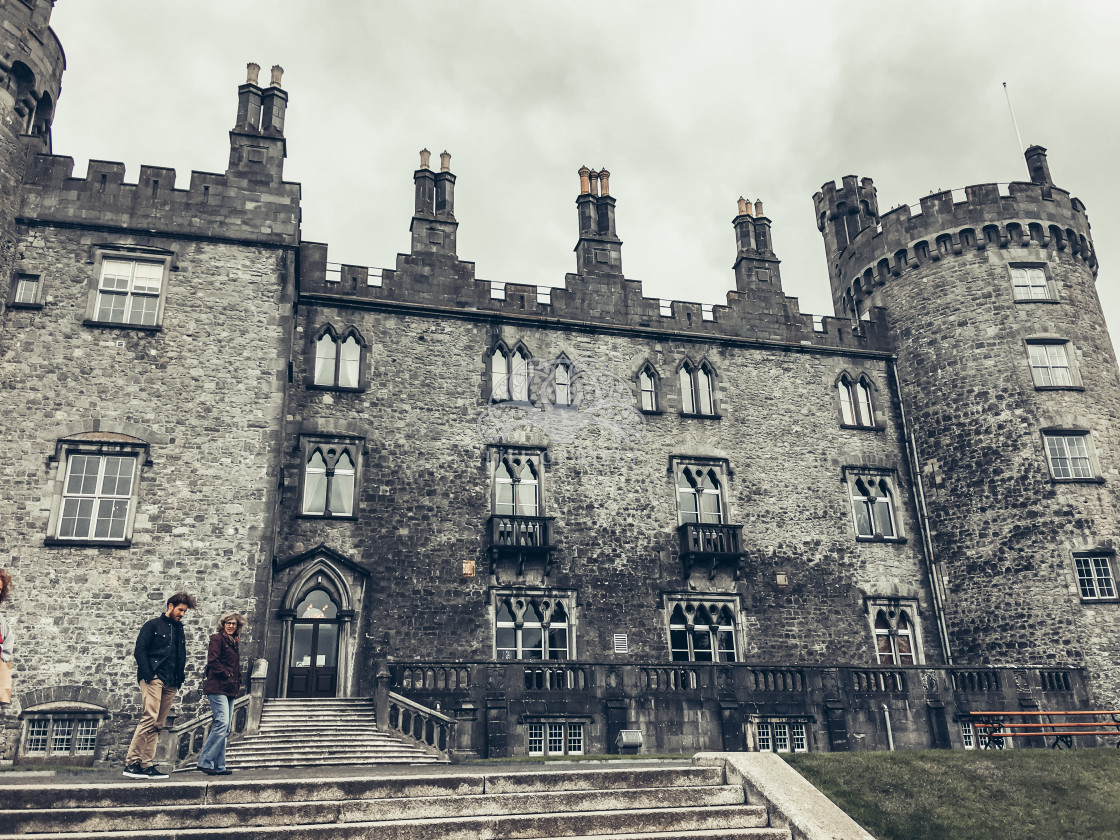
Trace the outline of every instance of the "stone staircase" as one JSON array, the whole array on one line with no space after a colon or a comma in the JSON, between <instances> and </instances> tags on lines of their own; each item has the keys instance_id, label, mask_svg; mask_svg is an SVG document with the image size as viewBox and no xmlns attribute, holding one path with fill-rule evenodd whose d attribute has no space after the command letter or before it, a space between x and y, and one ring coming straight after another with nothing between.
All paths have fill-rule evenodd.
<instances>
[{"instance_id":1,"label":"stone staircase","mask_svg":"<svg viewBox=\"0 0 1120 840\"><path fill-rule=\"evenodd\" d=\"M538 766L516 771L458 771L447 768L419 768L367 777L257 779L176 777L164 782L0 786L0 840L70 840L78 838L158 838L164 840L219 838L242 840L335 840L370 837L380 840L579 840L667 840L673 838L696 840L792 840L789 828L771 827L766 806L746 803L743 785L726 783L724 766L675 766L545 770Z\"/></svg>"},{"instance_id":2,"label":"stone staircase","mask_svg":"<svg viewBox=\"0 0 1120 840\"><path fill-rule=\"evenodd\" d=\"M227 752L227 767L234 769L362 764L396 764L447 763L446 759L418 743L376 729L375 701L362 699L271 699L264 702L258 734L230 743Z\"/></svg>"}]
</instances>

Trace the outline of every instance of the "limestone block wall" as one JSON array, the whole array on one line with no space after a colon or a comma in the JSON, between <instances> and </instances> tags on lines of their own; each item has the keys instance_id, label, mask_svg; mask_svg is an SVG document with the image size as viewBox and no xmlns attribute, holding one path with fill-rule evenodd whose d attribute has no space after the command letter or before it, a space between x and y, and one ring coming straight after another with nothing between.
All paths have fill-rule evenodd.
<instances>
[{"instance_id":1,"label":"limestone block wall","mask_svg":"<svg viewBox=\"0 0 1120 840\"><path fill-rule=\"evenodd\" d=\"M762 347L722 340L578 330L466 312L457 317L358 308L341 299L336 306L303 304L297 319L279 558L294 556L323 544L369 569L357 670L368 671L373 660L478 659L494 656L490 587L523 584L573 590L578 600L575 656L590 661L669 661L664 594L708 590L740 597L742 658L758 662L874 662L864 596L902 595L919 601L925 656L933 663L941 659L889 368L886 354ZM486 522L491 513L491 468L487 444L497 441L497 428L508 442L547 448L543 481L544 515L554 517L555 564L546 581L488 575ZM722 572L711 582L704 572L685 582L678 551L676 493L669 460L676 455L725 459L731 471L727 486L729 522L742 525L748 559L738 582ZM571 421L533 409L492 409L487 398L487 356L496 341L527 347L537 361L568 359L623 395L618 405L569 411ZM356 519L330 521L298 515L302 455L298 455L299 433L363 437ZM895 469L902 543L857 543L842 471L846 464ZM338 334L354 326L366 343L360 392L309 389L314 339L328 323ZM676 370L685 358L708 360L718 374L719 419L681 417ZM882 430L841 429L835 382L843 371L871 378ZM637 414L634 379L646 360L661 374L662 413ZM628 634L629 654L614 654L615 633ZM477 563L475 576L464 576L464 560Z\"/></svg>"},{"instance_id":2,"label":"limestone block wall","mask_svg":"<svg viewBox=\"0 0 1120 840\"><path fill-rule=\"evenodd\" d=\"M93 689L108 694L120 711L102 737L110 759L119 758L138 708L132 645L142 622L161 613L168 594L185 589L198 599L199 609L187 615L188 677L177 708L183 714L196 714L207 639L219 612L235 608L259 619L272 544L270 524L276 497L278 448L282 435L290 306L287 297L290 258L286 250L34 225L20 229L18 269L39 274L46 288L42 309L9 309L0 325L0 438L8 455L0 466L6 513L0 524L5 564L15 575L15 594L4 610L17 632L16 695L47 688ZM130 547L45 546L59 467L53 459L59 438L97 432L124 434L147 442L149 462L142 467L134 531ZM92 250L102 243L172 250L162 327L158 331L84 325L93 272ZM251 626L242 654L246 663L256 655L263 627Z\"/></svg>"}]
</instances>

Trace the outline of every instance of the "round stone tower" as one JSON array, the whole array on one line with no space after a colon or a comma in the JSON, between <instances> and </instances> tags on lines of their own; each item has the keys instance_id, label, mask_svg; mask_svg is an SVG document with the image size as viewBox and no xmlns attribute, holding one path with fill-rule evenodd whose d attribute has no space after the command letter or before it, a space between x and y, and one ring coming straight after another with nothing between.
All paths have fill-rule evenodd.
<instances>
[{"instance_id":1,"label":"round stone tower","mask_svg":"<svg viewBox=\"0 0 1120 840\"><path fill-rule=\"evenodd\" d=\"M8 300L7 282L11 274L15 236L12 223L18 212L22 184L27 160L33 154L51 152L51 130L65 59L61 45L49 24L54 0L5 0L0 6L0 146L0 276L4 283L0 300Z\"/></svg>"},{"instance_id":2,"label":"round stone tower","mask_svg":"<svg viewBox=\"0 0 1120 840\"><path fill-rule=\"evenodd\" d=\"M1084 204L1051 182L1044 148L1034 146L1026 152L1030 182L979 185L927 196L917 208L899 207L880 216L872 179L844 178L840 186L829 182L814 198L818 224L825 241L835 313L852 319L887 319L897 355L898 384L919 469L924 506L953 662L1013 666L1062 664L1087 667L1095 702L1120 702L1120 608L1116 552L1120 536L1120 375L1095 287L1097 265Z\"/></svg>"}]
</instances>

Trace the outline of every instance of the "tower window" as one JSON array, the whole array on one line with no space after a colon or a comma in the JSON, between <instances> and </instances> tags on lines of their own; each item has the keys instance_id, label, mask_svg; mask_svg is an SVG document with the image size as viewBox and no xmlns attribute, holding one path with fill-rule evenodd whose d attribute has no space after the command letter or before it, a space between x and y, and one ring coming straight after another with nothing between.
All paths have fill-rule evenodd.
<instances>
[{"instance_id":1,"label":"tower window","mask_svg":"<svg viewBox=\"0 0 1120 840\"><path fill-rule=\"evenodd\" d=\"M667 598L666 607L669 611L668 629L671 657L673 661L722 662L737 662L736 602L726 596L715 596L720 598L717 602L710 599L702 601L683 598Z\"/></svg>"},{"instance_id":2,"label":"tower window","mask_svg":"<svg viewBox=\"0 0 1120 840\"><path fill-rule=\"evenodd\" d=\"M1038 388L1068 388L1076 386L1075 375L1071 362L1068 342L1053 342L1031 341L1027 346L1033 382Z\"/></svg>"},{"instance_id":3,"label":"tower window","mask_svg":"<svg viewBox=\"0 0 1120 840\"><path fill-rule=\"evenodd\" d=\"M1055 290L1049 280L1043 267L1011 267L1011 275L1014 301L1023 301L1056 300Z\"/></svg>"},{"instance_id":4,"label":"tower window","mask_svg":"<svg viewBox=\"0 0 1120 840\"><path fill-rule=\"evenodd\" d=\"M918 614L918 603L911 599L900 599L896 597L877 597L867 599L867 609L874 641L876 662L880 665L908 665L921 664L921 659L918 628L915 619Z\"/></svg>"},{"instance_id":5,"label":"tower window","mask_svg":"<svg viewBox=\"0 0 1120 840\"><path fill-rule=\"evenodd\" d=\"M1084 555L1075 556L1075 564L1080 595L1083 600L1092 600L1115 599L1117 595L1112 567L1112 556L1105 554L1099 555Z\"/></svg>"},{"instance_id":6,"label":"tower window","mask_svg":"<svg viewBox=\"0 0 1120 840\"><path fill-rule=\"evenodd\" d=\"M1094 475L1087 433L1045 433L1044 438L1045 447L1052 477L1061 480L1075 480L1092 479Z\"/></svg>"},{"instance_id":7,"label":"tower window","mask_svg":"<svg viewBox=\"0 0 1120 840\"><path fill-rule=\"evenodd\" d=\"M529 391L530 355L524 347L520 346L511 351L499 342L490 353L490 381L491 401L496 402L510 401L529 402Z\"/></svg>"},{"instance_id":8,"label":"tower window","mask_svg":"<svg viewBox=\"0 0 1120 840\"><path fill-rule=\"evenodd\" d=\"M160 263L106 259L102 261L94 319L100 322L115 324L154 326L158 323L159 306L165 267Z\"/></svg>"}]
</instances>

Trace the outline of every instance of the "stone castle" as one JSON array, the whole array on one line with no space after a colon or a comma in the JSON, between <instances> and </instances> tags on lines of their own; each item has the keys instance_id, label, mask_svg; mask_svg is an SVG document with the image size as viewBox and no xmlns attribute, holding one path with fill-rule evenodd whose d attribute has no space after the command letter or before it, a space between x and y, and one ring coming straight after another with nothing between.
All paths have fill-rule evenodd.
<instances>
[{"instance_id":1,"label":"stone castle","mask_svg":"<svg viewBox=\"0 0 1120 840\"><path fill-rule=\"evenodd\" d=\"M93 160L83 175L50 142L65 56L49 24L52 0L0 0L0 275L9 283L0 316L0 434L11 457L0 463L0 532L17 590L4 609L17 632L16 706L0 719L0 758L22 763L120 760L138 710L132 647L137 628L180 589L198 597L200 613L188 617L189 675L178 705L181 720L197 715L206 636L220 611L242 609L252 623L242 656L253 661L262 698L370 697L386 687L453 722L446 749L478 756L613 752L621 731L641 730L647 751L976 746L968 711L1112 708L1120 701L1120 619L1115 549L1120 537L1120 380L1094 283L1097 267L1085 206L1051 181L1044 148L1027 150L1028 181L941 193L880 215L871 178L846 177L813 196L836 314L815 319L784 294L770 223L761 204L741 200L733 224L733 288L718 306L651 299L624 273L609 172L579 169L575 270L555 289L483 282L458 254L451 155L420 152L409 251L384 270L329 262L327 246L300 238L300 185L284 180L286 94L278 66L265 85L255 64L239 89L227 170L192 173L184 190L172 170L144 165L133 183L119 163Z\"/></svg>"}]
</instances>

